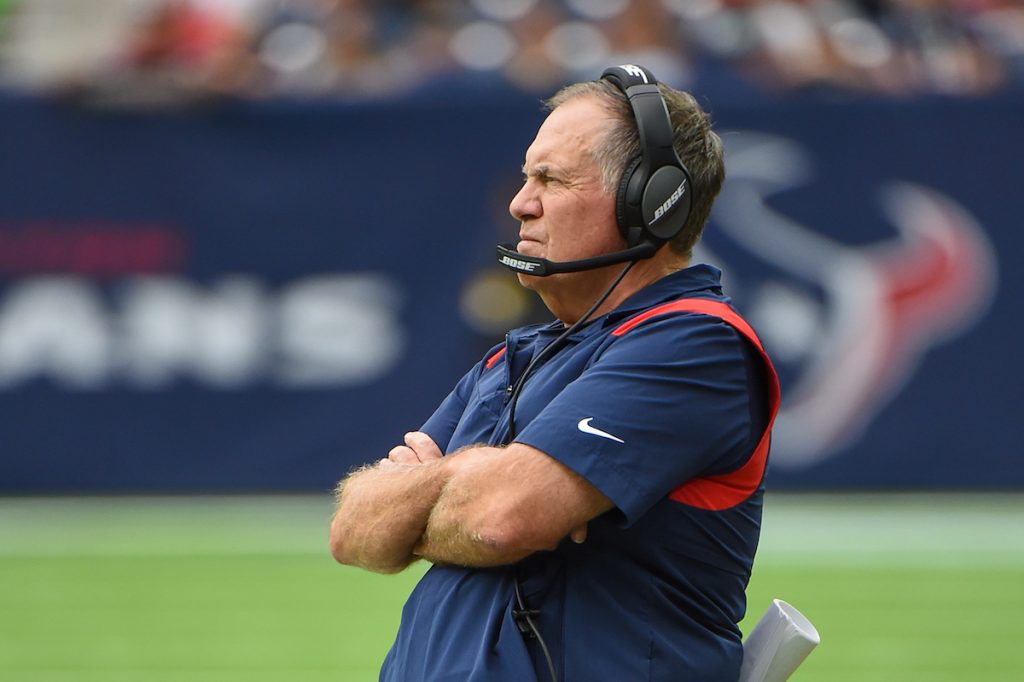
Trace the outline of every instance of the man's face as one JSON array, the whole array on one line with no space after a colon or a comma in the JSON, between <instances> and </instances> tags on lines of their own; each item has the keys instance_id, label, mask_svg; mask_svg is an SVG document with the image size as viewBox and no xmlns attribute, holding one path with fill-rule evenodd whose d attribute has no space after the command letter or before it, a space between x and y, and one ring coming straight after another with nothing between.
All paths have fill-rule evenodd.
<instances>
[{"instance_id":1,"label":"man's face","mask_svg":"<svg viewBox=\"0 0 1024 682\"><path fill-rule=\"evenodd\" d=\"M524 185L510 203L510 212L520 223L520 240L516 249L525 255L540 257L555 261L564 261L590 257L622 249L625 245L616 225L614 196L604 191L599 167L588 151L604 134L611 122L610 116L597 98L582 96L567 101L551 112L540 128L527 152L524 167ZM542 284L539 277L519 275L525 286L539 289L571 277L583 284L587 272L575 276L559 275L547 278L547 283Z\"/></svg>"}]
</instances>

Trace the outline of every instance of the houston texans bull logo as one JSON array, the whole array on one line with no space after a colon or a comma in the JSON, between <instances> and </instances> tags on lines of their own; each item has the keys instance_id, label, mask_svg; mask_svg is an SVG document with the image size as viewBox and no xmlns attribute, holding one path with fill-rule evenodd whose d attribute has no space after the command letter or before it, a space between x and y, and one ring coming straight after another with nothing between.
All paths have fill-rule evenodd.
<instances>
[{"instance_id":1,"label":"houston texans bull logo","mask_svg":"<svg viewBox=\"0 0 1024 682\"><path fill-rule=\"evenodd\" d=\"M809 157L792 140L755 133L745 133L727 138L729 178L716 205L713 229L699 259L726 266L728 289L760 333L782 372L784 401L774 432L773 459L777 466L792 467L811 465L855 443L877 414L910 381L922 357L932 347L968 330L986 312L994 289L996 267L989 240L971 216L953 200L925 187L904 182L884 182L859 188L863 210L856 216L895 228L893 237L855 246L824 234L823 226L805 225L769 205L771 196L807 185L813 177ZM754 257L755 268L731 262Z\"/></svg>"}]
</instances>

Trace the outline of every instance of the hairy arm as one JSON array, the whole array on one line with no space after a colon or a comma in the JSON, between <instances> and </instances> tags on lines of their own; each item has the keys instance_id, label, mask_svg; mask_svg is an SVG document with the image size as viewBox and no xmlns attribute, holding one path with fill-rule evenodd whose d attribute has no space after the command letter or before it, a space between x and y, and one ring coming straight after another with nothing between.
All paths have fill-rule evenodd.
<instances>
[{"instance_id":1,"label":"hairy arm","mask_svg":"<svg viewBox=\"0 0 1024 682\"><path fill-rule=\"evenodd\" d=\"M337 489L337 506L330 528L330 546L332 555L339 563L356 566L379 573L394 573L402 570L418 558L412 551L424 532L429 517L449 476L438 448L426 434L415 432L405 435L406 445L393 448L388 458L352 473L340 483Z\"/></svg>"},{"instance_id":2,"label":"hairy arm","mask_svg":"<svg viewBox=\"0 0 1024 682\"><path fill-rule=\"evenodd\" d=\"M354 472L338 485L338 505L331 526L331 552L338 562L382 573L396 573L420 557L436 563L483 567L514 563L538 550L551 550L569 534L579 543L585 539L587 522L612 507L612 503L590 483L538 449L518 443L502 448L479 446L466 448L444 458L428 435L417 432L406 434L406 445L394 448L386 460Z\"/></svg>"},{"instance_id":3,"label":"hairy arm","mask_svg":"<svg viewBox=\"0 0 1024 682\"><path fill-rule=\"evenodd\" d=\"M429 515L424 533L413 552L435 563L447 563L468 566L490 566L514 563L536 551L552 549L569 534L579 543L585 538L587 522L613 506L610 500L584 479L541 451L526 445L515 443L503 448L475 447L461 451L451 458L451 471Z\"/></svg>"}]
</instances>

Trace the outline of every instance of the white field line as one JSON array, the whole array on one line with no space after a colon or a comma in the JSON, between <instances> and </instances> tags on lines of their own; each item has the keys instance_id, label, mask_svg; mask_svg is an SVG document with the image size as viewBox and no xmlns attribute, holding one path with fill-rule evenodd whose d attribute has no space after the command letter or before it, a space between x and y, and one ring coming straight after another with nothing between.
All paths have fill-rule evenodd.
<instances>
[{"instance_id":1,"label":"white field line","mask_svg":"<svg viewBox=\"0 0 1024 682\"><path fill-rule=\"evenodd\" d=\"M102 497L0 498L0 556L140 555L327 554L327 530L333 503L329 495L178 497ZM839 562L978 563L1024 566L1024 495L774 495L766 501L762 536L758 554L758 564Z\"/></svg>"}]
</instances>

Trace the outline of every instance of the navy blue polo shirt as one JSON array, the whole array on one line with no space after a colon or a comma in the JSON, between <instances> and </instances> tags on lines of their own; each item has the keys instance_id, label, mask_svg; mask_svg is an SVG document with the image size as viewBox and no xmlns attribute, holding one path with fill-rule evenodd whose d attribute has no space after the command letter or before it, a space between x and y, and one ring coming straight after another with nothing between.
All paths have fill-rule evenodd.
<instances>
[{"instance_id":1,"label":"navy blue polo shirt","mask_svg":"<svg viewBox=\"0 0 1024 682\"><path fill-rule=\"evenodd\" d=\"M518 573L527 605L540 611L536 621L551 654L560 680L677 680L718 682L737 679L742 657L739 623L745 612L745 593L759 536L763 487L755 478L756 490L727 509L704 508L673 500L672 493L689 480L732 473L749 461L769 422L768 378L762 356L736 329L717 317L689 312L658 315L618 336L622 323L659 305L685 297L726 302L717 268L698 264L663 278L633 295L617 309L584 325L559 352L533 370L516 405L516 441L536 447L581 475L614 502L615 508L590 522L584 544L564 540L555 550L534 553L516 565L484 569L431 566L404 606L398 637L383 663L381 681L548 681L547 665L535 640L524 640L511 615L515 603L514 576ZM565 329L559 322L514 329L465 376L422 428L447 454L470 444L501 444L508 433L508 390L535 354Z\"/></svg>"}]
</instances>

